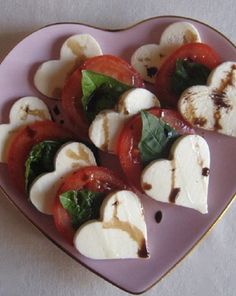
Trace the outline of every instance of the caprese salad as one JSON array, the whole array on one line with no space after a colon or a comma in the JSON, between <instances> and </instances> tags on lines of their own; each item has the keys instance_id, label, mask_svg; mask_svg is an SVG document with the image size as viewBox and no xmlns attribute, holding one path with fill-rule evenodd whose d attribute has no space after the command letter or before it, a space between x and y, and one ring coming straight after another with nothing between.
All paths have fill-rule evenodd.
<instances>
[{"instance_id":1,"label":"caprese salad","mask_svg":"<svg viewBox=\"0 0 236 296\"><path fill-rule=\"evenodd\" d=\"M222 62L220 56L209 45L202 43L200 34L192 24L185 22L178 22L170 25L162 33L159 44L143 45L134 52L131 59L131 64L117 56L103 54L100 46L94 38L87 34L74 35L67 39L61 48L60 59L45 62L37 69L34 79L35 86L42 94L60 100L64 116L69 119L74 128L73 132L53 122L48 109L43 101L35 97L25 97L18 100L12 107L9 118L9 123L0 125L0 162L7 162L9 174L15 186L26 193L31 203L42 213L52 215L57 229L68 242L73 244L82 255L94 259L149 258L147 228L140 193L144 193L152 199L194 209L203 214L208 213L207 202L210 167L210 152L206 140L195 132L194 126L223 133L230 136L236 136L236 127L234 112L236 104L236 62ZM123 177L107 168L100 166L94 154L94 148L114 155L119 161L125 177ZM143 81L154 84L155 92L148 90Z\"/></svg>"},{"instance_id":2,"label":"caprese salad","mask_svg":"<svg viewBox=\"0 0 236 296\"><path fill-rule=\"evenodd\" d=\"M10 114L10 123L1 125L4 137L1 143L1 151L6 152L3 159L7 162L9 174L13 182L18 189L26 193L32 205L43 214L52 215L57 229L68 242L73 243L80 253L93 259L145 258L149 257L147 246L147 232L142 205L137 195L131 191L125 181L115 173L106 168L97 166L97 162L93 152L86 144L76 141L76 136L70 131L58 125L50 119L49 111L44 103L36 97L25 97L18 100L12 107ZM12 115L15 121L19 117L17 124L11 121ZM92 242L96 239L97 243Z\"/></svg>"}]
</instances>

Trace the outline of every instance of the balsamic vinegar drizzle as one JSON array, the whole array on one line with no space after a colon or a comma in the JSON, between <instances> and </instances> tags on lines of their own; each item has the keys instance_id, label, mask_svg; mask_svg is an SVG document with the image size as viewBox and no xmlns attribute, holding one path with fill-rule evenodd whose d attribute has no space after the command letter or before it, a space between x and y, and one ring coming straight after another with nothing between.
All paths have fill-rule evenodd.
<instances>
[{"instance_id":1,"label":"balsamic vinegar drizzle","mask_svg":"<svg viewBox=\"0 0 236 296\"><path fill-rule=\"evenodd\" d=\"M226 78L221 80L221 85L217 88L212 90L211 95L210 93L209 98L213 101L214 107L214 111L213 115L214 121L214 130L217 131L222 129L221 122L220 124L221 116L221 109L225 109L227 114L233 107L232 105L227 98L227 87L231 85L233 85L233 78L234 72L236 69L236 65L233 65L227 75ZM189 104L187 112L188 114L188 118L192 118L192 120L193 124L200 127L204 127L207 123L207 121L208 121L206 117L200 117L196 116L196 113L191 101L191 96L197 94L188 93L185 99L187 101L189 101Z\"/></svg>"},{"instance_id":2,"label":"balsamic vinegar drizzle","mask_svg":"<svg viewBox=\"0 0 236 296\"><path fill-rule=\"evenodd\" d=\"M155 215L155 221L159 224L161 222L163 215L161 211L157 211Z\"/></svg>"},{"instance_id":3,"label":"balsamic vinegar drizzle","mask_svg":"<svg viewBox=\"0 0 236 296\"><path fill-rule=\"evenodd\" d=\"M207 177L209 175L210 171L210 169L206 167L205 166L202 170L202 175Z\"/></svg>"},{"instance_id":4,"label":"balsamic vinegar drizzle","mask_svg":"<svg viewBox=\"0 0 236 296\"><path fill-rule=\"evenodd\" d=\"M176 188L175 186L176 178L175 174L176 168L175 159L172 159L171 163L172 165L172 174L171 179L172 177L171 184L171 191L169 196L169 200L171 203L175 203L177 198L180 191L180 188Z\"/></svg>"},{"instance_id":5,"label":"balsamic vinegar drizzle","mask_svg":"<svg viewBox=\"0 0 236 296\"><path fill-rule=\"evenodd\" d=\"M145 258L149 257L149 254L146 245L146 241L141 230L135 226L126 221L121 221L118 216L118 207L120 203L117 199L112 205L114 208L113 212L113 216L111 220L106 222L103 222L103 228L108 229L119 229L124 231L128 233L131 238L136 241L139 247L137 253L139 258Z\"/></svg>"}]
</instances>

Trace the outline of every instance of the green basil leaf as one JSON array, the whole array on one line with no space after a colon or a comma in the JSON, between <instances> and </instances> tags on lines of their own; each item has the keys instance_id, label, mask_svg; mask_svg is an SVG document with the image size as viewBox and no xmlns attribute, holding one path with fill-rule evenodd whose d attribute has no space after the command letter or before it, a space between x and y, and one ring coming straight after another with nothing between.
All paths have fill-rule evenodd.
<instances>
[{"instance_id":1,"label":"green basil leaf","mask_svg":"<svg viewBox=\"0 0 236 296\"><path fill-rule=\"evenodd\" d=\"M177 58L176 63L175 71L171 78L171 88L174 93L174 94L179 95L186 89L194 85L205 85L206 83L211 70L202 64L198 63L185 59L178 59Z\"/></svg>"},{"instance_id":2,"label":"green basil leaf","mask_svg":"<svg viewBox=\"0 0 236 296\"><path fill-rule=\"evenodd\" d=\"M103 193L89 191L84 189L84 190L75 191L77 190L68 191L60 195L60 202L64 209L66 209L68 213L71 218L73 228L77 229L81 225L87 221L93 219L98 219L99 215L100 207L103 200Z\"/></svg>"},{"instance_id":3,"label":"green basil leaf","mask_svg":"<svg viewBox=\"0 0 236 296\"><path fill-rule=\"evenodd\" d=\"M27 192L28 192L31 185L35 178L39 176L40 174L53 171L54 169L54 159L55 155L58 150L62 145L65 142L59 141L43 141L32 148L26 161L25 166L26 170L25 171L25 187Z\"/></svg>"},{"instance_id":4,"label":"green basil leaf","mask_svg":"<svg viewBox=\"0 0 236 296\"><path fill-rule=\"evenodd\" d=\"M117 103L120 96L126 91L132 88L132 86L127 85L117 80L105 75L91 71L87 70L82 70L82 90L83 94L82 101L83 107L86 113L88 120L92 121L97 114L101 111L105 109L113 109Z\"/></svg>"},{"instance_id":5,"label":"green basil leaf","mask_svg":"<svg viewBox=\"0 0 236 296\"><path fill-rule=\"evenodd\" d=\"M138 146L141 156L141 160L145 166L153 160L161 158L166 158L169 154L170 148L173 143L179 135L176 130L166 123L161 119L153 115L146 111L141 111L142 127L142 131L141 140Z\"/></svg>"}]
</instances>

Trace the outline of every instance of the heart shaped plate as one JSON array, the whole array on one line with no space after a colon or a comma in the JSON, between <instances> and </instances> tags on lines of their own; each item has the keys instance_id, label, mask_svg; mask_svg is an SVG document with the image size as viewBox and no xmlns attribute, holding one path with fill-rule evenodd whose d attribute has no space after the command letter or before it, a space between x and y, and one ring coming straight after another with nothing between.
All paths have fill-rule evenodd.
<instances>
[{"instance_id":1,"label":"heart shaped plate","mask_svg":"<svg viewBox=\"0 0 236 296\"><path fill-rule=\"evenodd\" d=\"M205 216L193 210L171 205L158 203L142 195L142 202L144 207L148 233L148 242L151 259L107 260L92 260L82 256L59 235L54 226L52 218L38 212L28 201L26 197L15 189L8 175L6 165L0 164L0 182L1 190L18 209L41 231L53 242L69 255L92 271L118 287L133 294L142 293L155 284L189 253L191 249L195 246L216 222L233 200L236 192L236 139L211 132L200 132L209 144L211 155L211 170L208 199L209 213ZM61 46L66 38L74 34L87 33L95 37L101 46L103 53L117 55L129 61L134 50L145 43L159 43L159 38L165 27L174 22L184 20L194 24L199 31L203 41L211 46L221 55L223 60L229 60L236 61L236 48L227 38L212 28L195 20L178 17L167 16L153 18L142 22L127 29L115 31L104 30L80 24L71 23L55 24L45 27L31 34L18 44L7 56L2 62L0 68L0 88L1 92L0 107L0 122L8 122L8 116L11 105L18 98L29 95L34 95L44 99L53 111L56 101L45 98L37 92L33 84L33 76L40 63L47 60L58 59ZM155 215L156 211L161 211L163 217L160 223L155 222ZM113 166L104 159L103 164ZM60 121L63 114L55 119Z\"/></svg>"}]
</instances>

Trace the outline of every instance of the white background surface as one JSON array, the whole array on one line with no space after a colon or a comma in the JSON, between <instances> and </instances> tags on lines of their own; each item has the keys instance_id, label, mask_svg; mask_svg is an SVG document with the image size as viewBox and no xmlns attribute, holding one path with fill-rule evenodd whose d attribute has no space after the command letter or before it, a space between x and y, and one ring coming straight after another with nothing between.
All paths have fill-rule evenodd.
<instances>
[{"instance_id":1,"label":"white background surface","mask_svg":"<svg viewBox=\"0 0 236 296\"><path fill-rule=\"evenodd\" d=\"M38 1L28 0L17 1L9 0L0 0L0 61L15 44L32 31L50 23L57 22L74 21L111 29L123 28L139 21L153 16L164 15L177 15L191 17L207 23L219 30L234 42L236 42L235 5L234 0L215 1L160 0L116 0L85 0L81 1L63 0ZM57 248L42 235L25 219L18 213L4 197L0 196L0 296L30 296L53 295L64 296L81 295L106 296L110 295L117 296L128 294L116 288L85 269ZM235 202L210 234L206 238L181 264L157 285L144 294L146 295L183 296L231 296L236 295L236 208Z\"/></svg>"}]
</instances>

